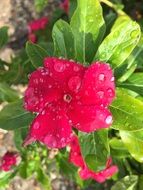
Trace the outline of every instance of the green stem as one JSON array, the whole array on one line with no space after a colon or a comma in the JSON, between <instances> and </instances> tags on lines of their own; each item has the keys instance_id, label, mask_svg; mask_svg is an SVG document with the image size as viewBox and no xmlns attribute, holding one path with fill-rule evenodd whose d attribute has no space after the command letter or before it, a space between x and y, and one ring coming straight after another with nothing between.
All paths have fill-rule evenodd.
<instances>
[{"instance_id":1,"label":"green stem","mask_svg":"<svg viewBox=\"0 0 143 190\"><path fill-rule=\"evenodd\" d=\"M117 8L117 6L108 0L101 0L99 1L105 4L111 8L114 9L115 13L116 11L118 15L123 16L121 15L126 15L126 13L120 9Z\"/></svg>"}]
</instances>

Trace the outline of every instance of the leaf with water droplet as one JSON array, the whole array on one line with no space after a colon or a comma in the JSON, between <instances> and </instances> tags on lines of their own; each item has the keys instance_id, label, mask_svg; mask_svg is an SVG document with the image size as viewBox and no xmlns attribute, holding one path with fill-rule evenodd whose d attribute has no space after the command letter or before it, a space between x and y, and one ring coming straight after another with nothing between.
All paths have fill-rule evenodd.
<instances>
[{"instance_id":1,"label":"leaf with water droplet","mask_svg":"<svg viewBox=\"0 0 143 190\"><path fill-rule=\"evenodd\" d=\"M41 66L42 66L44 58L48 56L48 53L45 49L38 45L30 42L27 42L26 45L26 51L34 67L37 68Z\"/></svg>"},{"instance_id":2,"label":"leaf with water droplet","mask_svg":"<svg viewBox=\"0 0 143 190\"><path fill-rule=\"evenodd\" d=\"M76 51L76 60L84 63L85 64L87 62L91 62L100 43L103 37L105 30L105 25L102 13L102 10L99 0L78 0L78 3L77 8L71 19L71 27L74 35Z\"/></svg>"},{"instance_id":3,"label":"leaf with water droplet","mask_svg":"<svg viewBox=\"0 0 143 190\"><path fill-rule=\"evenodd\" d=\"M70 27L69 24L62 20L60 20L56 22L53 29L52 34L53 39L54 43L54 55L57 56L61 56L68 59L74 59L75 57L75 51L74 40L72 32Z\"/></svg>"},{"instance_id":4,"label":"leaf with water droplet","mask_svg":"<svg viewBox=\"0 0 143 190\"><path fill-rule=\"evenodd\" d=\"M143 126L143 102L129 95L127 90L119 88L116 89L116 95L117 97L114 101L110 107L111 112L113 116L113 123L111 127L117 130L122 130L131 131L142 130Z\"/></svg>"},{"instance_id":5,"label":"leaf with water droplet","mask_svg":"<svg viewBox=\"0 0 143 190\"><path fill-rule=\"evenodd\" d=\"M101 170L105 168L106 163L107 159L109 156L109 150L108 133L108 129L103 129L101 130L96 132L88 133L88 134L81 132L79 132L79 137L81 148L82 154L89 168L95 171Z\"/></svg>"},{"instance_id":6,"label":"leaf with water droplet","mask_svg":"<svg viewBox=\"0 0 143 190\"><path fill-rule=\"evenodd\" d=\"M94 58L94 60L99 60L103 61L108 62L112 65L113 68L115 68L122 64L128 57L131 53L138 43L140 39L141 34L140 27L137 23L133 21L127 16L120 16L116 21L112 29L110 34L105 38L99 47L98 51Z\"/></svg>"}]
</instances>

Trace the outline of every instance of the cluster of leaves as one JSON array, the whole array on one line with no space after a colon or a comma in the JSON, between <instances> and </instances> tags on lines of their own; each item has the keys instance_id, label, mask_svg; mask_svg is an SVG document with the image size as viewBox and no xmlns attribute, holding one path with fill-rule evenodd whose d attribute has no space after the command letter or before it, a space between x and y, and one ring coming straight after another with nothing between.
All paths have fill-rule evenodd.
<instances>
[{"instance_id":1,"label":"cluster of leaves","mask_svg":"<svg viewBox=\"0 0 143 190\"><path fill-rule=\"evenodd\" d=\"M14 175L18 174L25 178L31 176L34 172L40 182L48 189L50 189L49 180L48 176L50 172L50 165L56 162L60 172L72 178L83 188L90 186L99 189L103 189L104 185L99 185L94 182L82 182L78 177L75 168L67 163L67 151L62 149L52 162L46 159L49 153L43 146L38 144L32 145L26 150L21 146L29 125L33 118L32 114L24 110L22 106L22 101L15 90L9 87L14 84L27 84L27 74L30 73L36 68L41 66L45 56L52 56L63 57L68 59L72 59L87 65L91 64L94 60L101 60L110 64L114 71L117 86L116 93L117 97L110 107L114 120L113 124L110 129L103 130L93 133L87 134L80 132L78 134L83 155L89 168L96 171L104 168L107 159L110 155L119 168L119 174L107 183L105 189L108 185L112 190L120 189L125 190L142 190L143 166L143 76L143 62L141 58L143 54L143 42L142 33L138 24L125 14L119 15L110 11L103 16L101 4L98 0L78 0L77 7L75 1L71 0L71 4L69 18L65 17L60 11L58 12L49 26L48 33L49 34L47 44L42 36L36 45L27 41L26 50L21 50L16 57L12 58L10 64L0 59L0 102L9 102L0 113L0 128L7 130L14 130L15 136L15 143L17 148L21 153L22 161L19 167L12 173L0 173L0 187L7 183ZM0 28L0 49L6 44L8 39L7 27ZM35 3L39 12L45 5L46 1L37 0ZM47 166L46 170L42 170L42 163ZM56 21L58 17L62 17L65 19ZM70 17L70 22L66 22Z\"/></svg>"}]
</instances>

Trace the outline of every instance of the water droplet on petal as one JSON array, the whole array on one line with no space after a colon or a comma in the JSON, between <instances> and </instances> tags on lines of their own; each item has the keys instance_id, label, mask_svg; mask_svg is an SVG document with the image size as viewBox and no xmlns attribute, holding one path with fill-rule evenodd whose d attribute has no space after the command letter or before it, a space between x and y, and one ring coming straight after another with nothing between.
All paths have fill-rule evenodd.
<instances>
[{"instance_id":1,"label":"water droplet on petal","mask_svg":"<svg viewBox=\"0 0 143 190\"><path fill-rule=\"evenodd\" d=\"M112 123L112 116L110 114L109 117L108 115L105 121L107 125L108 123L108 125Z\"/></svg>"},{"instance_id":2,"label":"water droplet on petal","mask_svg":"<svg viewBox=\"0 0 143 190\"><path fill-rule=\"evenodd\" d=\"M114 91L110 88L107 90L107 94L109 98L110 96L112 98L114 95Z\"/></svg>"},{"instance_id":3,"label":"water droplet on petal","mask_svg":"<svg viewBox=\"0 0 143 190\"><path fill-rule=\"evenodd\" d=\"M70 78L68 82L68 86L71 91L75 91L76 92L80 89L81 85L82 82L80 77L78 76L74 76Z\"/></svg>"},{"instance_id":4,"label":"water droplet on petal","mask_svg":"<svg viewBox=\"0 0 143 190\"><path fill-rule=\"evenodd\" d=\"M43 110L41 114L44 115L45 115L45 110Z\"/></svg>"},{"instance_id":5,"label":"water droplet on petal","mask_svg":"<svg viewBox=\"0 0 143 190\"><path fill-rule=\"evenodd\" d=\"M111 80L111 82L114 82L115 81L115 77L112 77Z\"/></svg>"},{"instance_id":6,"label":"water droplet on petal","mask_svg":"<svg viewBox=\"0 0 143 190\"><path fill-rule=\"evenodd\" d=\"M44 143L49 146L49 147L54 148L57 146L57 142L55 138L51 135L47 135L44 139Z\"/></svg>"},{"instance_id":7,"label":"water droplet on petal","mask_svg":"<svg viewBox=\"0 0 143 190\"><path fill-rule=\"evenodd\" d=\"M61 62L56 61L54 65L54 67L55 71L59 72L63 72L65 69L65 64L60 61Z\"/></svg>"},{"instance_id":8,"label":"water droplet on petal","mask_svg":"<svg viewBox=\"0 0 143 190\"><path fill-rule=\"evenodd\" d=\"M104 91L98 91L97 94L100 99L102 99L104 96Z\"/></svg>"},{"instance_id":9,"label":"water droplet on petal","mask_svg":"<svg viewBox=\"0 0 143 190\"><path fill-rule=\"evenodd\" d=\"M40 126L39 122L35 122L33 126L34 129L39 129L40 127Z\"/></svg>"},{"instance_id":10,"label":"water droplet on petal","mask_svg":"<svg viewBox=\"0 0 143 190\"><path fill-rule=\"evenodd\" d=\"M103 81L101 82L105 81L105 76L102 72L101 75L100 73L98 77L99 81Z\"/></svg>"},{"instance_id":11,"label":"water droplet on petal","mask_svg":"<svg viewBox=\"0 0 143 190\"><path fill-rule=\"evenodd\" d=\"M77 72L79 71L79 67L78 66L74 66L73 69L76 73Z\"/></svg>"}]
</instances>

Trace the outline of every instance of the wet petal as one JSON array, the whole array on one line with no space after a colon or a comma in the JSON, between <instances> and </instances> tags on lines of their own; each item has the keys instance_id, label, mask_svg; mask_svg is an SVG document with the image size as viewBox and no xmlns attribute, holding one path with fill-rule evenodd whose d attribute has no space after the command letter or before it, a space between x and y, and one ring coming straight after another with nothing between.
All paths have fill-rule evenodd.
<instances>
[{"instance_id":1,"label":"wet petal","mask_svg":"<svg viewBox=\"0 0 143 190\"><path fill-rule=\"evenodd\" d=\"M84 161L82 157L80 148L77 136L73 136L69 145L70 147L69 161L74 164L74 165L78 167L82 167L83 168L85 166Z\"/></svg>"},{"instance_id":2,"label":"wet petal","mask_svg":"<svg viewBox=\"0 0 143 190\"><path fill-rule=\"evenodd\" d=\"M100 106L85 106L81 104L76 103L72 103L69 109L67 114L68 116L71 120L74 127L81 131L86 132L90 132L104 128L108 128L112 123L112 116L110 112L105 108Z\"/></svg>"},{"instance_id":3,"label":"wet petal","mask_svg":"<svg viewBox=\"0 0 143 190\"><path fill-rule=\"evenodd\" d=\"M27 110L35 112L39 112L43 109L45 105L53 101L57 101L61 96L61 92L60 88L56 82L49 76L49 72L48 69L42 68L40 68L32 73L30 76L29 84L24 97L25 104L24 106Z\"/></svg>"},{"instance_id":4,"label":"wet petal","mask_svg":"<svg viewBox=\"0 0 143 190\"><path fill-rule=\"evenodd\" d=\"M106 106L110 104L114 98L115 96L115 89L114 78L113 73L109 65L104 63L96 62L91 65L85 73L83 80L82 87L80 93L80 95L84 104L89 104L102 105Z\"/></svg>"},{"instance_id":5,"label":"wet petal","mask_svg":"<svg viewBox=\"0 0 143 190\"><path fill-rule=\"evenodd\" d=\"M55 57L47 57L49 58L45 58L44 62L44 66L49 69L50 73L50 76L59 83L64 90L65 91L70 91L74 93L75 92L77 93L80 89L82 81L83 76L86 69L86 68L82 66L82 65L75 62L71 60L60 59Z\"/></svg>"},{"instance_id":6,"label":"wet petal","mask_svg":"<svg viewBox=\"0 0 143 190\"><path fill-rule=\"evenodd\" d=\"M64 109L62 109L62 106L51 104L49 104L34 120L31 126L30 131L24 143L24 145L26 145L32 142L37 140L42 142L50 148L62 148L64 147L70 142L71 138L71 125L70 127L68 118L65 113Z\"/></svg>"}]
</instances>

